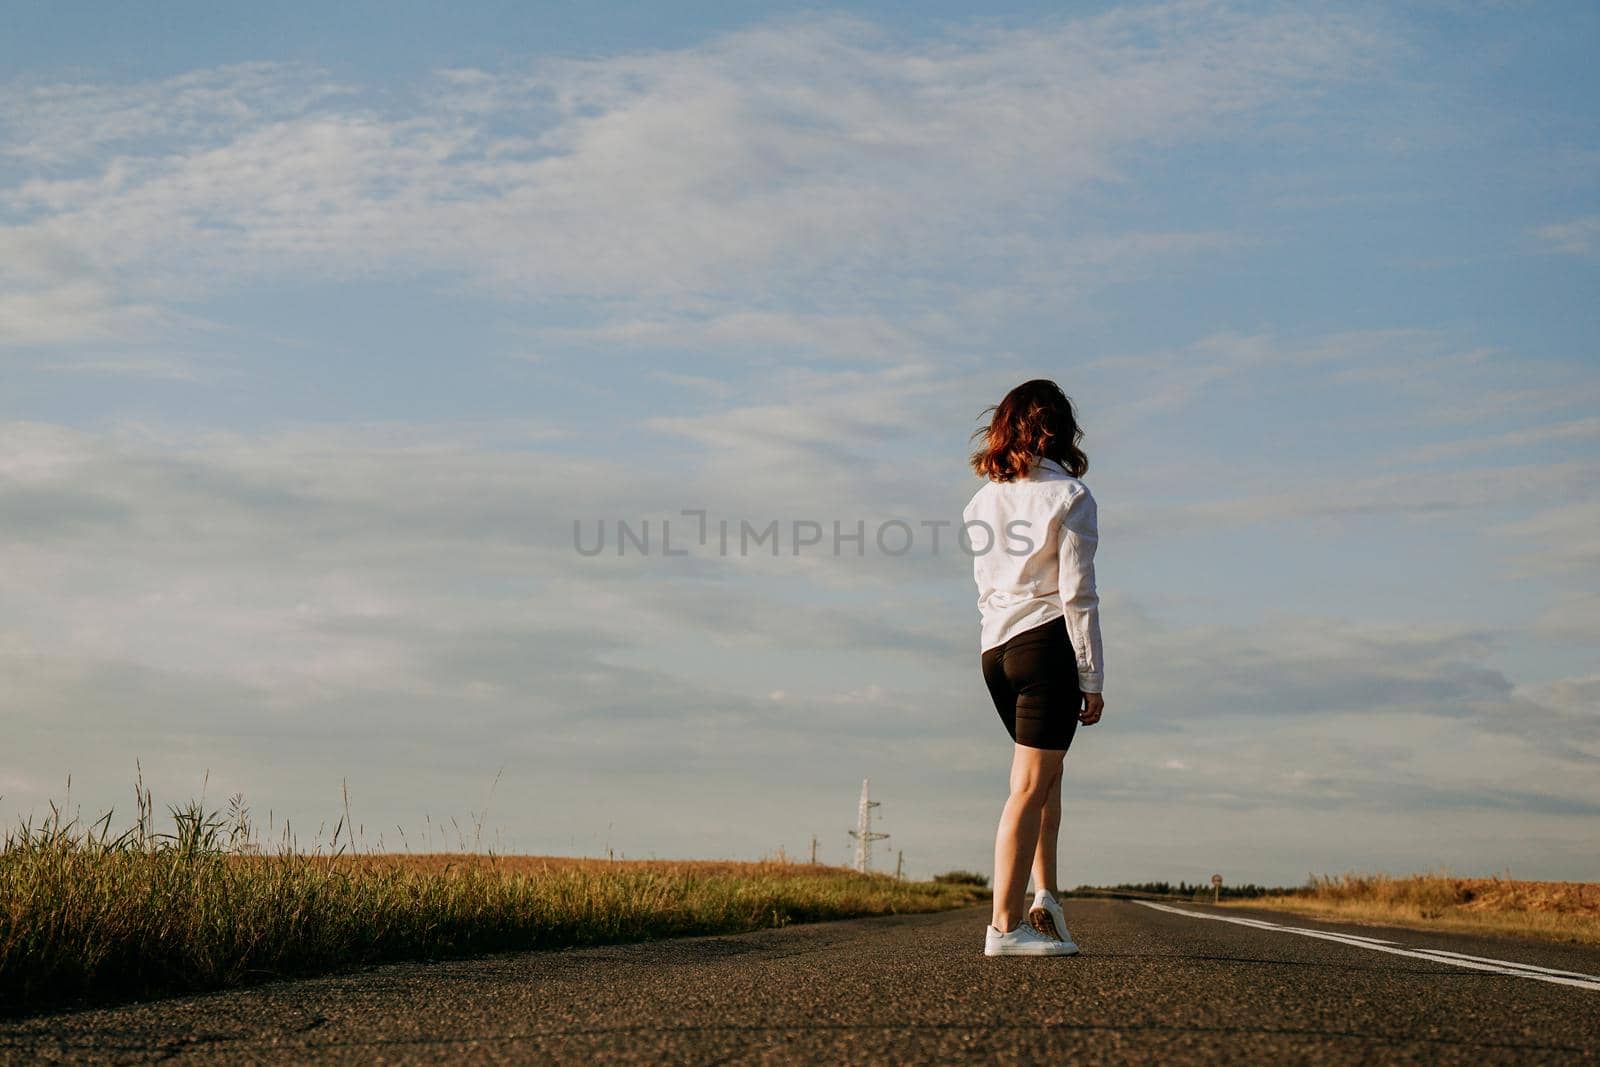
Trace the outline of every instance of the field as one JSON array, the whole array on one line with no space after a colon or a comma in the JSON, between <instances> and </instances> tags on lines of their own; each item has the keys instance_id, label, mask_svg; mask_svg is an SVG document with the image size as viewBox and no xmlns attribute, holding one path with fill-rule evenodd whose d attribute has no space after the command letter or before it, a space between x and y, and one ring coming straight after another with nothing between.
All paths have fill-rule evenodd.
<instances>
[{"instance_id":1,"label":"field","mask_svg":"<svg viewBox=\"0 0 1600 1067\"><path fill-rule=\"evenodd\" d=\"M981 886L896 881L888 876L807 864L583 859L481 855L311 854L283 849L269 855L236 845L227 820L194 806L174 812L174 833L151 835L143 816L137 829L112 838L104 821L86 829L55 819L8 834L0 854L0 1004L6 1011L233 986L271 978L313 974L377 962L729 932L857 916L942 910L988 898Z\"/></svg>"},{"instance_id":2,"label":"field","mask_svg":"<svg viewBox=\"0 0 1600 1067\"><path fill-rule=\"evenodd\" d=\"M1464 932L1495 933L1600 945L1600 883L1547 882L1497 878L1465 878L1439 874L1395 877L1381 874L1348 874L1340 876L1314 878L1304 889L1258 901L1224 901L1224 905L1248 906L1252 903L1334 919L1415 926Z\"/></svg>"}]
</instances>

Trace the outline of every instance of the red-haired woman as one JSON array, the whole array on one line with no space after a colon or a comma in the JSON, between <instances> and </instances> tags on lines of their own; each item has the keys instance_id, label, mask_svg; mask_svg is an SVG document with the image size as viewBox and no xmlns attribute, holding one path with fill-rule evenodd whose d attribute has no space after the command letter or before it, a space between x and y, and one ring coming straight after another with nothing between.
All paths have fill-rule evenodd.
<instances>
[{"instance_id":1,"label":"red-haired woman","mask_svg":"<svg viewBox=\"0 0 1600 1067\"><path fill-rule=\"evenodd\" d=\"M993 912L985 943L985 955L1071 955L1078 951L1066 927L1058 896L1056 861L1064 757L1078 726L1098 723L1103 710L1103 661L1093 560L1098 540L1096 502L1081 478L1089 465L1071 401L1054 382L1041 379L1023 383L987 412L991 420L973 435L982 441L970 460L975 471L987 479L964 510L965 538L971 545L981 621L980 655L984 679L1014 745L1009 794L996 835ZM1031 866L1035 890L1032 906L1027 907L1026 886Z\"/></svg>"}]
</instances>

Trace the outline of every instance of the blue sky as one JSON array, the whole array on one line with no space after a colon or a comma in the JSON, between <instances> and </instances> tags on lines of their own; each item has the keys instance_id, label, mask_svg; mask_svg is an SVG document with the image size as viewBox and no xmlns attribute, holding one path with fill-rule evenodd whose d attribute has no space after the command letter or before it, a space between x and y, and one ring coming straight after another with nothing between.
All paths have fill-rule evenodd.
<instances>
[{"instance_id":1,"label":"blue sky","mask_svg":"<svg viewBox=\"0 0 1600 1067\"><path fill-rule=\"evenodd\" d=\"M969 562L920 538L909 552L580 556L572 523L682 522L685 508L739 524L955 520L975 485L964 458L977 413L1025 377L1055 377L1081 405L1100 516L1108 716L1069 755L1066 881L1207 877L1286 882L1356 867L1594 878L1600 751L1599 363L1600 185L1596 11L1581 4L1276 5L1182 2L1150 5L580 5L160 7L12 6L0 55L0 620L8 743L0 753L0 818L36 812L65 789L90 812L123 802L138 757L159 801L235 792L309 837L340 813L343 780L370 845L488 809L500 846L521 851L751 857L809 846L843 861L858 781L869 774L912 873L987 865L1009 746L982 687Z\"/></svg>"}]
</instances>

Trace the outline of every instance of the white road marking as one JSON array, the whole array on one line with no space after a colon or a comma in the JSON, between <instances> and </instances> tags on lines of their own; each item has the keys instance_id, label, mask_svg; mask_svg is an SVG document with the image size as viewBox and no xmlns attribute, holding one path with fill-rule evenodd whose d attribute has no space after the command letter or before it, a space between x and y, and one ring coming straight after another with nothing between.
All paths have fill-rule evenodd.
<instances>
[{"instance_id":1,"label":"white road marking","mask_svg":"<svg viewBox=\"0 0 1600 1067\"><path fill-rule=\"evenodd\" d=\"M1474 956L1437 949L1411 949L1400 947L1394 942L1372 937L1277 924L1257 919L1209 914L1143 900L1133 901L1143 906L1192 918L1230 923L1260 929L1289 933L1342 943L1354 947L1432 961L1448 965L1600 991L1600 975L1591 975L1490 958Z\"/></svg>"},{"instance_id":2,"label":"white road marking","mask_svg":"<svg viewBox=\"0 0 1600 1067\"><path fill-rule=\"evenodd\" d=\"M1549 968L1527 964L1512 964L1523 970L1539 972L1549 974L1583 979L1600 980L1593 976L1581 973ZM1422 950L1441 957L1449 957L1488 963L1505 963L1505 961L1436 949Z\"/></svg>"}]
</instances>

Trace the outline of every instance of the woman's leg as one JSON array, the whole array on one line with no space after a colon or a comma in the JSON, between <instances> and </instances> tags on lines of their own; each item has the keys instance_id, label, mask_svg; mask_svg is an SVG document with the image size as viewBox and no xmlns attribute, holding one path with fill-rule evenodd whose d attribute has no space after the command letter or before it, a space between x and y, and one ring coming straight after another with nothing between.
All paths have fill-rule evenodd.
<instances>
[{"instance_id":1,"label":"woman's leg","mask_svg":"<svg viewBox=\"0 0 1600 1067\"><path fill-rule=\"evenodd\" d=\"M1065 750L1039 749L1016 744L1010 778L1010 794L1001 815L996 837L993 911L992 924L1004 933L1013 930L1026 915L1026 882L1029 872L1028 865L1036 850L1043 809L1052 788L1059 779Z\"/></svg>"},{"instance_id":2,"label":"woman's leg","mask_svg":"<svg viewBox=\"0 0 1600 1067\"><path fill-rule=\"evenodd\" d=\"M1042 812L1037 844L1032 867L1032 882L1035 890L1043 889L1059 897L1057 862L1059 832L1062 813L1062 787L1063 769L1061 763L1056 763L1053 781L1048 788Z\"/></svg>"}]
</instances>

